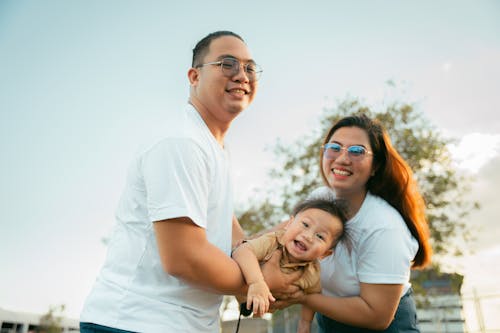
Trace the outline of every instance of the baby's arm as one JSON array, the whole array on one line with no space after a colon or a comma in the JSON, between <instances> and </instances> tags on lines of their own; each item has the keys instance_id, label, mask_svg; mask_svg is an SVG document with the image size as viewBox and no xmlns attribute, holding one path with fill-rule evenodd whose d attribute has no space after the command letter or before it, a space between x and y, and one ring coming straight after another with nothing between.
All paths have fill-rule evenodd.
<instances>
[{"instance_id":1,"label":"baby's arm","mask_svg":"<svg viewBox=\"0 0 500 333\"><path fill-rule=\"evenodd\" d=\"M234 250L232 255L233 259L237 262L249 287L247 295L247 308L250 309L253 305L253 313L255 314L262 315L268 311L269 307L269 302L275 300L270 291L265 281L258 261L251 247L248 243L243 243Z\"/></svg>"}]
</instances>

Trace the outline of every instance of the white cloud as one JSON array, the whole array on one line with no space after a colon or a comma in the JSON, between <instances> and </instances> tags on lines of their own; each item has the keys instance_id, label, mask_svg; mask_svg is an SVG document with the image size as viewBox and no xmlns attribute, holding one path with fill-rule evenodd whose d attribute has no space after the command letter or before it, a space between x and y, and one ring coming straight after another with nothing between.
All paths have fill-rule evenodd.
<instances>
[{"instance_id":1,"label":"white cloud","mask_svg":"<svg viewBox=\"0 0 500 333\"><path fill-rule=\"evenodd\" d=\"M498 209L498 188L500 188L500 174L498 171L500 167L500 156L490 160L481 168L477 174L470 193L470 198L477 201L481 206L479 210L473 212L469 217L469 227L473 230L477 230L477 236L476 249L483 249L498 244L498 236L500 233L500 212Z\"/></svg>"},{"instance_id":2,"label":"white cloud","mask_svg":"<svg viewBox=\"0 0 500 333\"><path fill-rule=\"evenodd\" d=\"M471 293L473 289L474 289L482 293L494 290L498 290L498 280L500 277L500 266L496 264L500 261L500 245L494 245L479 251L475 254L466 256L462 258L450 258L447 263L451 264L457 268L460 272L465 273L465 278L462 290L464 294Z\"/></svg>"},{"instance_id":3,"label":"white cloud","mask_svg":"<svg viewBox=\"0 0 500 333\"><path fill-rule=\"evenodd\" d=\"M466 133L472 131L479 131L500 132L500 118L498 114L500 107L500 98L497 92L500 81L500 64L498 60L500 56L500 48L494 48L482 49L467 55L457 56L452 60L445 60L428 66L417 73L413 79L414 83L413 94L424 100L422 105L427 115L438 127L452 129L461 133Z\"/></svg>"},{"instance_id":4,"label":"white cloud","mask_svg":"<svg viewBox=\"0 0 500 333\"><path fill-rule=\"evenodd\" d=\"M500 154L500 134L471 133L464 136L457 145L450 145L450 150L459 168L464 169L475 174L490 161Z\"/></svg>"},{"instance_id":5,"label":"white cloud","mask_svg":"<svg viewBox=\"0 0 500 333\"><path fill-rule=\"evenodd\" d=\"M481 315L483 321L487 328L498 327L498 311L500 308L500 304L498 284L498 280L500 277L500 268L498 264L500 257L500 245L494 245L475 254L457 260L459 269L465 276L462 288L463 302L463 309L469 330L475 330L479 331L477 316ZM482 312L478 313L477 301L476 297L480 297L480 301L482 306Z\"/></svg>"}]
</instances>

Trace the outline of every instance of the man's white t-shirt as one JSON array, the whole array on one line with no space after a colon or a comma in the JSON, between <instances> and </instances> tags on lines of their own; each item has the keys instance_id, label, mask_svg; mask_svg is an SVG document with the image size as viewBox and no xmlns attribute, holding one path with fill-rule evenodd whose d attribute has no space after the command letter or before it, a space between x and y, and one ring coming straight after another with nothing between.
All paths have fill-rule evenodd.
<instances>
[{"instance_id":1,"label":"man's white t-shirt","mask_svg":"<svg viewBox=\"0 0 500 333\"><path fill-rule=\"evenodd\" d=\"M190 104L176 122L168 125L165 137L140 152L133 161L128 173L126 186L119 203L116 213L117 222L108 246L108 254L104 265L83 308L80 320L130 331L145 332L219 332L219 309L222 296L195 287L167 274L163 269L159 255L153 227L154 221L186 216L199 226L206 230L208 240L229 255L231 247L233 197L228 152L217 142L196 110Z\"/></svg>"},{"instance_id":2,"label":"man's white t-shirt","mask_svg":"<svg viewBox=\"0 0 500 333\"><path fill-rule=\"evenodd\" d=\"M326 295L343 297L360 295L360 282L374 284L404 284L402 297L411 286L409 281L410 277L411 264L418 250L418 242L412 235L398 211L381 198L368 192L358 213L346 223L347 239L338 243L333 254L320 261L321 267L321 283L323 288L322 292ZM314 197L334 193L330 188L322 187L313 192L309 197Z\"/></svg>"}]
</instances>

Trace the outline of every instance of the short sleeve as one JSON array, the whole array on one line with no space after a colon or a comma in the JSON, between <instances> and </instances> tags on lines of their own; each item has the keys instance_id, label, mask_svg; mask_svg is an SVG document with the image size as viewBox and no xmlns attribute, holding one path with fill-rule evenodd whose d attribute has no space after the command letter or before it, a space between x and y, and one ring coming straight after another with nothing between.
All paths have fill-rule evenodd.
<instances>
[{"instance_id":1,"label":"short sleeve","mask_svg":"<svg viewBox=\"0 0 500 333\"><path fill-rule=\"evenodd\" d=\"M406 283L409 278L410 267L414 254L414 241L409 232L400 228L388 228L386 229L379 229L367 237L358 250L359 257L357 262L358 268L358 275L360 282L367 283Z\"/></svg>"},{"instance_id":2,"label":"short sleeve","mask_svg":"<svg viewBox=\"0 0 500 333\"><path fill-rule=\"evenodd\" d=\"M142 173L145 184L148 214L152 222L171 218L182 217L188 217L196 224L205 228L207 224L207 212L210 174L206 156L200 147L190 139L165 139L154 146L144 154L142 161Z\"/></svg>"},{"instance_id":3,"label":"short sleeve","mask_svg":"<svg viewBox=\"0 0 500 333\"><path fill-rule=\"evenodd\" d=\"M273 251L277 249L278 245L276 235L274 232L270 232L263 235L257 238L246 241L251 247L253 251L256 256L258 261L264 261Z\"/></svg>"}]
</instances>

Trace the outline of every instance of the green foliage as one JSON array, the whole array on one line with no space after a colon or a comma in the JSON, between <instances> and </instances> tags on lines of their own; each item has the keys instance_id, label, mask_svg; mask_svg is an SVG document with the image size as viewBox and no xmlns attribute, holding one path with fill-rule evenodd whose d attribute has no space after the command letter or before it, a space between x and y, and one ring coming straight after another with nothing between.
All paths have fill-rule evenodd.
<instances>
[{"instance_id":1,"label":"green foliage","mask_svg":"<svg viewBox=\"0 0 500 333\"><path fill-rule=\"evenodd\" d=\"M412 288L415 294L415 301L418 308L428 308L431 306L432 296L447 294L451 294L460 295L463 282L464 276L457 273L444 273L437 264L433 264L424 270L412 271L411 278Z\"/></svg>"},{"instance_id":2,"label":"green foliage","mask_svg":"<svg viewBox=\"0 0 500 333\"><path fill-rule=\"evenodd\" d=\"M442 272L438 265L435 264L423 270L413 271L411 277L413 285L412 287L415 293L423 295L437 295L443 293L449 293L460 294L461 287L463 283L463 275L456 273L448 273Z\"/></svg>"},{"instance_id":3,"label":"green foliage","mask_svg":"<svg viewBox=\"0 0 500 333\"><path fill-rule=\"evenodd\" d=\"M62 323L63 313L65 309L65 305L62 305L56 306L50 306L49 311L44 315L40 318L40 322L39 331L46 333L61 333L63 330L61 323Z\"/></svg>"},{"instance_id":4,"label":"green foliage","mask_svg":"<svg viewBox=\"0 0 500 333\"><path fill-rule=\"evenodd\" d=\"M323 137L334 122L347 115L363 113L370 117L379 119L387 130L395 147L411 167L425 199L433 249L437 259L443 255L462 255L471 236L465 222L471 211L479 207L478 203L468 201L465 197L471 183L471 179L457 172L453 164L448 147L452 141L446 138L435 128L411 104L395 102L378 110L363 104L358 98L347 98L332 108L325 108L319 122L318 130L298 139L294 144L284 145L278 142L274 150L276 156L281 167L270 170L270 181L267 189L261 195L260 199L253 199L245 213L238 217L243 228L251 234L274 225L286 218L296 202L305 197L315 188L323 184L319 171L319 155Z\"/></svg>"}]
</instances>

